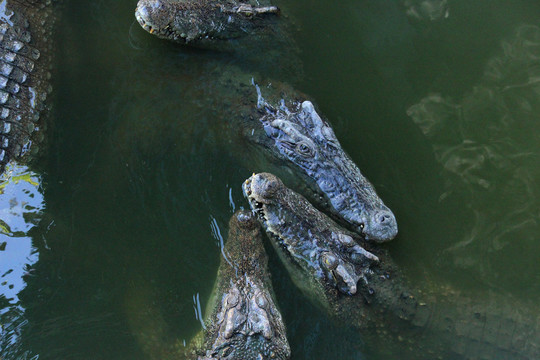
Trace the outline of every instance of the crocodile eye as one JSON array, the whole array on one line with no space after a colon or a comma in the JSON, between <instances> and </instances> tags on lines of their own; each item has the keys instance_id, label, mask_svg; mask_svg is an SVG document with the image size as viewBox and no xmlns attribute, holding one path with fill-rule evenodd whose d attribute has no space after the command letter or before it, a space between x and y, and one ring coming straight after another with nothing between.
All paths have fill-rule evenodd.
<instances>
[{"instance_id":1,"label":"crocodile eye","mask_svg":"<svg viewBox=\"0 0 540 360\"><path fill-rule=\"evenodd\" d=\"M335 256L332 254L328 252L325 252L321 257L321 259L323 266L329 270L333 270L337 267L338 263L338 262Z\"/></svg>"},{"instance_id":2,"label":"crocodile eye","mask_svg":"<svg viewBox=\"0 0 540 360\"><path fill-rule=\"evenodd\" d=\"M296 149L299 154L306 157L311 157L314 155L314 151L313 150L308 144L304 142L299 142L296 148Z\"/></svg>"},{"instance_id":3,"label":"crocodile eye","mask_svg":"<svg viewBox=\"0 0 540 360\"><path fill-rule=\"evenodd\" d=\"M235 292L234 289L231 293L227 294L224 302L225 304L225 308L230 308L234 307L239 303L240 299L239 295L236 290Z\"/></svg>"},{"instance_id":4,"label":"crocodile eye","mask_svg":"<svg viewBox=\"0 0 540 360\"><path fill-rule=\"evenodd\" d=\"M268 301L264 295L265 294L260 293L256 295L256 302L257 304L260 308L265 309L268 307Z\"/></svg>"}]
</instances>

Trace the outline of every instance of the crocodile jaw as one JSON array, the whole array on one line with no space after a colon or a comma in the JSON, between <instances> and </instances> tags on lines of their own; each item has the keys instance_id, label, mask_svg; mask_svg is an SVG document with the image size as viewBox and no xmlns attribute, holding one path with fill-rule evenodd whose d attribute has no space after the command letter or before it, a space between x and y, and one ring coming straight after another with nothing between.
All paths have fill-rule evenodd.
<instances>
[{"instance_id":1,"label":"crocodile jaw","mask_svg":"<svg viewBox=\"0 0 540 360\"><path fill-rule=\"evenodd\" d=\"M250 207L270 236L272 243L294 278L303 280L296 280L297 285L314 297L319 295L321 290L328 287L335 288L344 293L350 295L355 294L358 289L357 282L364 276L364 272L369 270L371 264L379 261L377 257L360 246L347 231L343 230L336 225L327 217L314 208L306 199L286 188L276 176L267 173L255 174L244 182L243 187L244 194L250 203Z\"/></svg>"}]
</instances>

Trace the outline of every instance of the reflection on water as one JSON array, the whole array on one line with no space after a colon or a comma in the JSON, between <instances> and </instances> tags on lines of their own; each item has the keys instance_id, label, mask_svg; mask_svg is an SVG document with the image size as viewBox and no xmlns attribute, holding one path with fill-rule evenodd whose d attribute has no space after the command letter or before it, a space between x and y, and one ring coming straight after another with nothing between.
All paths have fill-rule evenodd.
<instances>
[{"instance_id":1,"label":"reflection on water","mask_svg":"<svg viewBox=\"0 0 540 360\"><path fill-rule=\"evenodd\" d=\"M13 348L18 346L19 338L26 323L24 316L25 309L20 300L18 295L26 286L25 278L32 275L32 265L38 261L39 253L32 241L31 230L38 224L41 219L44 208L44 201L40 186L41 178L24 166L9 164L5 172L0 179L0 347L6 355L11 353Z\"/></svg>"},{"instance_id":2,"label":"reflection on water","mask_svg":"<svg viewBox=\"0 0 540 360\"><path fill-rule=\"evenodd\" d=\"M524 25L516 28L515 35L503 41L501 53L489 60L480 83L458 101L436 94L427 97L409 109L408 113L432 142L435 155L447 173L446 180L446 191L440 198L457 197L464 200L463 212L472 220L463 238L448 248L458 266L475 269L490 281L501 279L509 281L497 266L493 267L490 261L499 261L499 255L487 260L479 256L480 252L499 253L512 261L519 259L519 253L533 248L537 241L540 228L540 126L540 27ZM530 268L528 262L516 261L515 266L519 267L523 276L537 277L537 266Z\"/></svg>"},{"instance_id":3,"label":"reflection on water","mask_svg":"<svg viewBox=\"0 0 540 360\"><path fill-rule=\"evenodd\" d=\"M448 18L450 12L447 0L405 0L404 5L407 10L407 15L413 18L420 20L427 20L432 21L439 20L444 18Z\"/></svg>"}]
</instances>

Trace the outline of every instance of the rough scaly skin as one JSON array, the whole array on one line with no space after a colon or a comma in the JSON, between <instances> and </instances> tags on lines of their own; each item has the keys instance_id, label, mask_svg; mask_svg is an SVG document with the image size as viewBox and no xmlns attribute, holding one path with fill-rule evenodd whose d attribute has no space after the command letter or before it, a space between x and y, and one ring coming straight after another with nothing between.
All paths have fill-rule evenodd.
<instances>
[{"instance_id":1,"label":"rough scaly skin","mask_svg":"<svg viewBox=\"0 0 540 360\"><path fill-rule=\"evenodd\" d=\"M330 124L319 115L314 105L307 96L285 84L271 81L272 86L265 86L262 90L258 87L241 80L242 77L235 72L221 76L220 85L230 89L225 98L219 99L234 105L228 107L228 118L243 120L236 125L241 131L241 136L262 149L267 156L286 165L303 184L309 194L310 200L317 202L318 206L326 209L335 217L367 240L381 242L392 240L398 233L397 222L393 213L383 202L377 194L373 186L362 174L356 165L342 148Z\"/></svg>"},{"instance_id":2,"label":"rough scaly skin","mask_svg":"<svg viewBox=\"0 0 540 360\"><path fill-rule=\"evenodd\" d=\"M151 359L233 360L237 359L250 360L285 360L290 358L290 349L286 336L286 330L280 313L276 305L267 264L268 260L263 245L260 225L250 211L238 211L230 219L228 239L224 247L216 281L205 314L205 326L190 342L187 346L178 340L167 343L168 333L165 320L160 311L153 306L151 291L139 286L127 296L128 319L132 327L133 332L144 351Z\"/></svg>"},{"instance_id":3,"label":"rough scaly skin","mask_svg":"<svg viewBox=\"0 0 540 360\"><path fill-rule=\"evenodd\" d=\"M12 160L18 160L28 153L29 148L34 152L38 151L35 143L42 141L45 124L40 118L46 109L45 101L48 94L51 90L49 81L50 75L52 44L52 32L54 21L52 0L8 0L3 3L5 7L4 13L0 15L0 172L4 171L5 165Z\"/></svg>"},{"instance_id":4,"label":"rough scaly skin","mask_svg":"<svg viewBox=\"0 0 540 360\"><path fill-rule=\"evenodd\" d=\"M342 229L329 218L317 210L304 198L285 187L281 181L270 173L255 174L244 183L243 188L251 207L266 230L274 247L285 264L295 282L312 300L323 307L339 320L360 329L367 344L381 352L398 343L401 359L493 359L535 359L540 357L540 315L513 299L503 298L491 293L486 297L465 296L448 287L433 285L426 291L411 287L385 251L354 237L354 234Z\"/></svg>"},{"instance_id":5,"label":"rough scaly skin","mask_svg":"<svg viewBox=\"0 0 540 360\"><path fill-rule=\"evenodd\" d=\"M244 182L243 187L244 194L248 199L253 210L263 221L263 225L269 234L277 233L291 241L287 242L276 239L272 243L277 246L284 246L288 255L296 259L303 259L297 263L306 272L302 275L292 270L291 274L297 286L310 293L312 298L323 300L326 296L324 287L328 284L346 294L356 294L358 289L357 284L359 280L365 278L365 272L369 270L370 264L379 262L378 257L365 249L365 247L355 241L353 233L342 229L329 220L327 216L317 210L302 196L285 187L279 178L269 173L255 174ZM298 238L299 233L310 235L305 239ZM286 266L291 265L289 269L293 269L297 265L292 265L288 261L284 261ZM285 252L278 251L280 257ZM274 196L279 198L274 201ZM326 306L323 301L321 305Z\"/></svg>"},{"instance_id":6,"label":"rough scaly skin","mask_svg":"<svg viewBox=\"0 0 540 360\"><path fill-rule=\"evenodd\" d=\"M258 87L258 107L262 114L259 118L267 137L266 144L275 155L298 167L303 177L323 195L328 209L334 215L342 219L366 239L378 242L392 240L398 233L397 223L394 215L378 196L373 186L361 173L359 169L342 148L329 123L321 118L310 100L301 100L283 101L278 105L272 105L263 98Z\"/></svg>"},{"instance_id":7,"label":"rough scaly skin","mask_svg":"<svg viewBox=\"0 0 540 360\"><path fill-rule=\"evenodd\" d=\"M209 304L209 311L205 321L207 328L204 332L202 343L191 352L198 359L243 359L247 360L272 359L289 359L290 350L286 337L285 327L274 300L267 264L268 260L263 245L260 227L255 217L249 211L238 211L231 219L229 225L229 236L224 251L227 258L222 258L214 291L213 302Z\"/></svg>"},{"instance_id":8,"label":"rough scaly skin","mask_svg":"<svg viewBox=\"0 0 540 360\"><path fill-rule=\"evenodd\" d=\"M195 44L203 42L209 43L216 40L227 40L241 37L267 25L265 21L267 16L278 13L278 8L274 6L261 7L232 0L209 1L205 0L187 0L183 1L173 0L139 0L135 15L141 26L147 31L161 38L181 43L188 43Z\"/></svg>"}]
</instances>

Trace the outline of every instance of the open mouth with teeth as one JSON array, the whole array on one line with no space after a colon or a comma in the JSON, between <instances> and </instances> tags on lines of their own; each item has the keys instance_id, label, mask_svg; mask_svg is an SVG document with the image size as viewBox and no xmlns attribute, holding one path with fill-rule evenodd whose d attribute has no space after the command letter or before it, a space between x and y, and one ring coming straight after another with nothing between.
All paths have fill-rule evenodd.
<instances>
[{"instance_id":1,"label":"open mouth with teeth","mask_svg":"<svg viewBox=\"0 0 540 360\"><path fill-rule=\"evenodd\" d=\"M269 207L279 206L280 198L288 190L276 176L266 173L259 174L253 174L250 178L246 179L242 186L244 195L248 201L253 212L266 229L268 232L268 228L271 224L268 220L267 214L273 211Z\"/></svg>"},{"instance_id":2,"label":"open mouth with teeth","mask_svg":"<svg viewBox=\"0 0 540 360\"><path fill-rule=\"evenodd\" d=\"M304 198L288 189L272 174L255 174L244 182L243 190L253 212L262 224L282 258L289 265L294 264L293 268L300 268L304 275L320 283L334 287L343 293L350 295L355 294L358 289L357 282L361 279L365 279L364 273L370 269L371 264L379 261L378 257L364 249L345 231L340 228L331 220L317 210Z\"/></svg>"},{"instance_id":3,"label":"open mouth with teeth","mask_svg":"<svg viewBox=\"0 0 540 360\"><path fill-rule=\"evenodd\" d=\"M152 27L146 20L147 15L148 11L143 7L137 7L135 11L135 16L137 21L138 21L142 28L151 33L152 34L156 30L152 28Z\"/></svg>"},{"instance_id":4,"label":"open mouth with teeth","mask_svg":"<svg viewBox=\"0 0 540 360\"><path fill-rule=\"evenodd\" d=\"M142 5L137 7L135 11L135 15L136 19L142 28L151 34L155 35L161 38L177 40L181 38L186 41L187 36L185 33L179 34L173 30L173 26L169 23L157 24L153 23L152 9L146 6Z\"/></svg>"},{"instance_id":5,"label":"open mouth with teeth","mask_svg":"<svg viewBox=\"0 0 540 360\"><path fill-rule=\"evenodd\" d=\"M155 33L155 29L150 25L144 22L144 20L137 18L142 28L151 34L153 34Z\"/></svg>"},{"instance_id":6,"label":"open mouth with teeth","mask_svg":"<svg viewBox=\"0 0 540 360\"><path fill-rule=\"evenodd\" d=\"M263 208L264 204L262 202L258 202L253 195L253 190L252 192L251 185L252 183L251 178L246 179L242 186L244 195L248 201L252 210L257 216L260 220L265 221L266 221L266 218L264 214L264 210Z\"/></svg>"}]
</instances>

